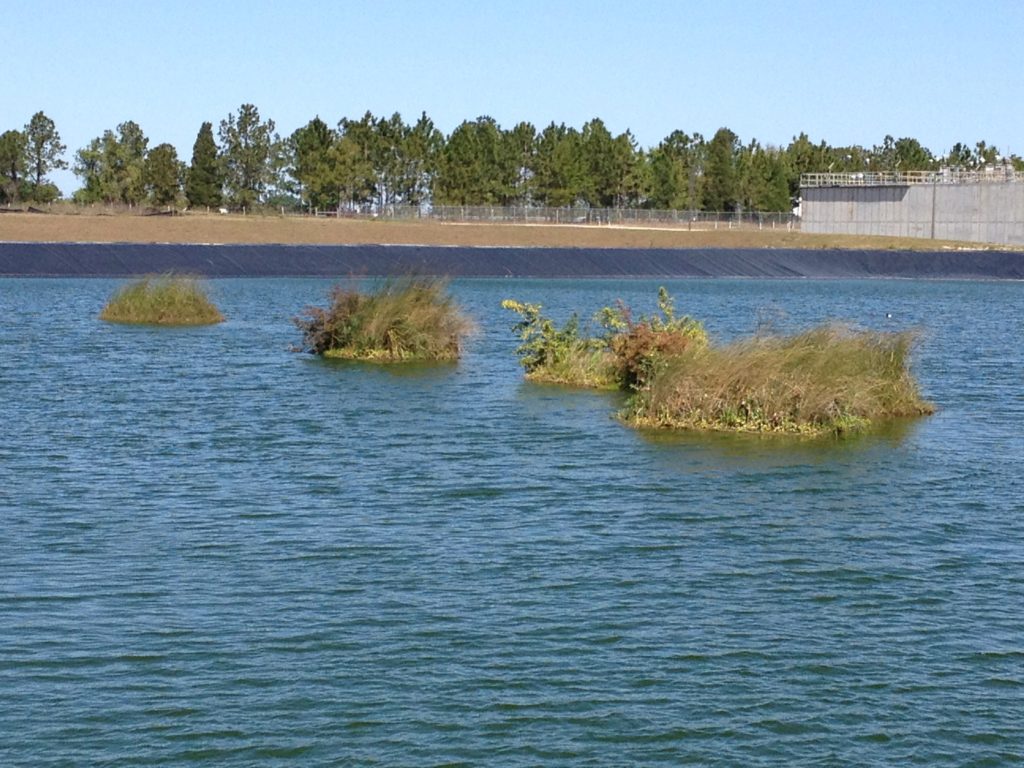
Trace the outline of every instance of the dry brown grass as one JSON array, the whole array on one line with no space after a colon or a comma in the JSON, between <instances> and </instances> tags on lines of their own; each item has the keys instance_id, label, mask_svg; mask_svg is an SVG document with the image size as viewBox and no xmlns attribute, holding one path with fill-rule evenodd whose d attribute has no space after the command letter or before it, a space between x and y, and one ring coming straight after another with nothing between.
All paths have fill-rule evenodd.
<instances>
[{"instance_id":1,"label":"dry brown grass","mask_svg":"<svg viewBox=\"0 0 1024 768\"><path fill-rule=\"evenodd\" d=\"M118 289L99 315L100 319L116 323L164 325L208 325L222 322L224 317L210 300L202 283L198 278L178 275L146 277L129 283Z\"/></svg>"},{"instance_id":2,"label":"dry brown grass","mask_svg":"<svg viewBox=\"0 0 1024 768\"><path fill-rule=\"evenodd\" d=\"M907 363L915 337L912 332L890 333L853 330L839 325L825 325L790 337L761 336L720 347L695 348L677 357L634 397L624 417L639 426L711 430L799 433L804 435L841 434L863 430L880 419L933 413L935 406L923 400Z\"/></svg>"},{"instance_id":3,"label":"dry brown grass","mask_svg":"<svg viewBox=\"0 0 1024 768\"><path fill-rule=\"evenodd\" d=\"M431 245L614 248L764 248L937 250L946 247L984 247L920 239L807 234L796 231L743 229L695 230L654 228L648 229L591 225L459 224L425 221L399 221L231 215L192 213L180 216L92 215L83 212L75 215L10 213L0 215L0 241L65 242L344 244L416 244Z\"/></svg>"},{"instance_id":4,"label":"dry brown grass","mask_svg":"<svg viewBox=\"0 0 1024 768\"><path fill-rule=\"evenodd\" d=\"M328 357L379 362L430 361L454 361L460 356L463 338L474 328L471 321L460 311L443 280L419 277L401 277L383 281L371 292L363 292L353 285L334 287L328 309L308 307L305 316L294 319L304 336L303 346L311 352Z\"/></svg>"}]
</instances>

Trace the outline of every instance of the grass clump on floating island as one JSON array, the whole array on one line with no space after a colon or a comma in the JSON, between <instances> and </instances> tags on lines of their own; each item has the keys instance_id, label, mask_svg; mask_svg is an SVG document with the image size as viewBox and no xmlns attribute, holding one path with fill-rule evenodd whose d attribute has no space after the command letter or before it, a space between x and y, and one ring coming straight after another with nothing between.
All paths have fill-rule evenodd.
<instances>
[{"instance_id":1,"label":"grass clump on floating island","mask_svg":"<svg viewBox=\"0 0 1024 768\"><path fill-rule=\"evenodd\" d=\"M473 327L447 291L447 282L436 278L402 277L385 280L373 292L365 293L349 286L333 287L328 308L310 307L294 321L303 333L303 349L325 357L378 362L453 361L459 359L463 340Z\"/></svg>"},{"instance_id":2,"label":"grass clump on floating island","mask_svg":"<svg viewBox=\"0 0 1024 768\"><path fill-rule=\"evenodd\" d=\"M701 323L686 316L676 317L672 299L664 288L659 288L659 315L635 318L630 309L622 303L602 309L596 318L604 332L595 338L581 334L579 319L575 314L559 329L552 320L541 315L542 306L509 300L502 301L502 307L518 314L522 319L512 328L522 342L516 351L530 381L592 388L633 390L643 386L668 359L688 349L707 346L707 335Z\"/></svg>"},{"instance_id":3,"label":"grass clump on floating island","mask_svg":"<svg viewBox=\"0 0 1024 768\"><path fill-rule=\"evenodd\" d=\"M213 324L222 322L225 318L211 301L199 279L189 276L166 275L155 277L147 277L128 283L117 290L99 315L101 320L117 323L139 324L176 325L180 326Z\"/></svg>"},{"instance_id":4,"label":"grass clump on floating island","mask_svg":"<svg viewBox=\"0 0 1024 768\"><path fill-rule=\"evenodd\" d=\"M839 325L825 325L791 336L765 336L683 353L672 360L648 385L634 393L622 417L636 426L840 436L865 430L877 420L934 413L934 406L923 399L907 364L916 335L911 332L889 333L855 330Z\"/></svg>"},{"instance_id":5,"label":"grass clump on floating island","mask_svg":"<svg viewBox=\"0 0 1024 768\"><path fill-rule=\"evenodd\" d=\"M560 330L539 314L540 307L505 301L503 305L524 317L515 327L524 343L517 349L529 380L626 390L632 394L620 416L629 424L640 427L817 435L842 435L865 430L876 420L934 413L934 406L923 400L909 368L909 356L915 340L913 332L887 333L854 330L840 325L826 325L791 336L760 336L722 346L709 345L703 325L687 317L676 318L669 297L663 288L658 292L661 315L634 321L625 307L605 308L599 315L605 334L597 339L580 336L575 316Z\"/></svg>"}]
</instances>

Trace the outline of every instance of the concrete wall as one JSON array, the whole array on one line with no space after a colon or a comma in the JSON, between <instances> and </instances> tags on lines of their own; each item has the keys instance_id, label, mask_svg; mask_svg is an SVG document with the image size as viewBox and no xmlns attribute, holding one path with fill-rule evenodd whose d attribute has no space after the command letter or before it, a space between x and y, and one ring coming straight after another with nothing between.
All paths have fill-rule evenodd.
<instances>
[{"instance_id":1,"label":"concrete wall","mask_svg":"<svg viewBox=\"0 0 1024 768\"><path fill-rule=\"evenodd\" d=\"M858 187L802 187L802 230L806 232L899 236L1020 245L1024 244L1024 183L1000 183L872 186Z\"/></svg>"}]
</instances>

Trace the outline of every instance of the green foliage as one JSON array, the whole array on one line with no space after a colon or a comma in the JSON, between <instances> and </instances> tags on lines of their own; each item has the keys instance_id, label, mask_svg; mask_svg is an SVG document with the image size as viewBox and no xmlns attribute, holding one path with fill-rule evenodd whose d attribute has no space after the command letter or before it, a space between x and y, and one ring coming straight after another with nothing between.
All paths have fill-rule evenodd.
<instances>
[{"instance_id":1,"label":"green foliage","mask_svg":"<svg viewBox=\"0 0 1024 768\"><path fill-rule=\"evenodd\" d=\"M810 434L843 434L864 429L877 419L933 413L934 407L922 399L908 368L908 356L914 340L913 333L876 333L829 325L789 337L761 336L722 347L693 347L670 359L633 397L623 417L637 426Z\"/></svg>"},{"instance_id":2,"label":"green foliage","mask_svg":"<svg viewBox=\"0 0 1024 768\"><path fill-rule=\"evenodd\" d=\"M727 128L721 128L715 134L707 147L706 178L704 188L704 209L710 211L733 211L739 201L739 183L738 160L740 149L738 136Z\"/></svg>"},{"instance_id":3,"label":"green foliage","mask_svg":"<svg viewBox=\"0 0 1024 768\"><path fill-rule=\"evenodd\" d=\"M89 145L77 151L73 169L74 173L82 179L83 185L73 196L76 202L85 204L104 201L106 194L111 202L116 199L113 180L104 178L106 169L103 162L104 146L104 139L109 138L112 142L113 138L111 131L106 131L103 139L93 138Z\"/></svg>"},{"instance_id":4,"label":"green foliage","mask_svg":"<svg viewBox=\"0 0 1024 768\"><path fill-rule=\"evenodd\" d=\"M333 181L337 186L339 203L347 203L353 206L370 203L376 195L378 172L373 163L373 157L379 152L374 147L378 143L374 133L374 125L376 121L372 113L368 112L358 121L343 119L339 124L340 139L332 148L329 159Z\"/></svg>"},{"instance_id":5,"label":"green foliage","mask_svg":"<svg viewBox=\"0 0 1024 768\"><path fill-rule=\"evenodd\" d=\"M332 147L337 140L337 135L317 116L305 126L296 130L287 141L292 159L289 172L298 184L300 196L308 206L318 209L324 209L336 207L338 203L337 187L332 178L330 156Z\"/></svg>"},{"instance_id":6,"label":"green foliage","mask_svg":"<svg viewBox=\"0 0 1024 768\"><path fill-rule=\"evenodd\" d=\"M512 193L510 201L511 205L522 206L529 205L532 201L534 193L534 174L533 170L535 150L537 139L537 132L534 126L528 122L521 122L512 129L503 133L503 141L506 146L505 151L511 159L517 173L512 183Z\"/></svg>"},{"instance_id":7,"label":"green foliage","mask_svg":"<svg viewBox=\"0 0 1024 768\"><path fill-rule=\"evenodd\" d=\"M973 166L973 154L970 148L961 142L956 142L944 160L947 165L954 168L969 168Z\"/></svg>"},{"instance_id":8,"label":"green foliage","mask_svg":"<svg viewBox=\"0 0 1024 768\"><path fill-rule=\"evenodd\" d=\"M48 181L44 181L41 185L35 186L30 183L25 187L26 191L23 198L29 202L47 204L61 199L61 191L56 185Z\"/></svg>"},{"instance_id":9,"label":"green foliage","mask_svg":"<svg viewBox=\"0 0 1024 768\"><path fill-rule=\"evenodd\" d=\"M585 173L582 194L583 199L590 207L611 207L614 203L614 194L620 173L619 162L613 137L601 119L595 117L582 126L580 147L583 155Z\"/></svg>"},{"instance_id":10,"label":"green foliage","mask_svg":"<svg viewBox=\"0 0 1024 768\"><path fill-rule=\"evenodd\" d=\"M690 136L681 131L673 131L648 155L651 180L651 204L654 208L696 210L700 207L700 182L702 177L706 147L703 137L698 133Z\"/></svg>"},{"instance_id":11,"label":"green foliage","mask_svg":"<svg viewBox=\"0 0 1024 768\"><path fill-rule=\"evenodd\" d=\"M580 134L576 129L552 122L537 137L533 160L532 177L533 196L542 205L557 207L577 205L582 199L587 171L584 165Z\"/></svg>"},{"instance_id":12,"label":"green foliage","mask_svg":"<svg viewBox=\"0 0 1024 768\"><path fill-rule=\"evenodd\" d=\"M551 319L541 316L541 305L524 303L508 299L502 302L502 307L518 314L521 318L512 328L522 342L516 351L525 370L527 378L536 381L599 388L612 388L616 386L613 375L612 362L603 340L580 336L578 316L574 315L559 329Z\"/></svg>"},{"instance_id":13,"label":"green foliage","mask_svg":"<svg viewBox=\"0 0 1024 768\"><path fill-rule=\"evenodd\" d=\"M15 130L9 130L0 135L0 202L8 203L20 200L26 194L26 175L28 166L26 154L27 148L27 137L23 132Z\"/></svg>"},{"instance_id":14,"label":"green foliage","mask_svg":"<svg viewBox=\"0 0 1024 768\"><path fill-rule=\"evenodd\" d=\"M637 204L646 198L647 184L643 153L638 151L635 140L629 131L614 138L600 119L595 118L584 125L581 136L580 149L582 153L582 164L585 170L582 198L591 207L624 207Z\"/></svg>"},{"instance_id":15,"label":"green foliage","mask_svg":"<svg viewBox=\"0 0 1024 768\"><path fill-rule=\"evenodd\" d=\"M219 207L223 199L223 174L210 122L204 122L201 127L194 142L192 158L185 179L185 194L189 205L196 207Z\"/></svg>"},{"instance_id":16,"label":"green foliage","mask_svg":"<svg viewBox=\"0 0 1024 768\"><path fill-rule=\"evenodd\" d=\"M802 132L794 138L786 149L786 153L791 171L789 182L789 190L791 198L795 199L800 195L799 182L800 176L805 173L829 171L831 159L828 145L823 141L815 145L810 139L807 134Z\"/></svg>"},{"instance_id":17,"label":"green foliage","mask_svg":"<svg viewBox=\"0 0 1024 768\"><path fill-rule=\"evenodd\" d=\"M444 145L444 136L435 126L432 120L423 112L415 124L405 133L401 149L403 164L403 171L400 181L400 192L402 201L412 205L419 205L430 198L432 177L436 171L438 158Z\"/></svg>"},{"instance_id":18,"label":"green foliage","mask_svg":"<svg viewBox=\"0 0 1024 768\"><path fill-rule=\"evenodd\" d=\"M693 347L706 345L707 337L702 325L688 316L677 317L669 293L663 287L659 289L659 314L634 319L629 308L622 304L603 308L597 317L605 333L597 337L581 335L578 317L574 315L559 329L552 320L541 315L542 306L510 300L502 301L502 307L518 314L522 319L512 328L522 342L516 351L528 377L533 380L563 383L577 386L629 390L640 387L673 356Z\"/></svg>"},{"instance_id":19,"label":"green foliage","mask_svg":"<svg viewBox=\"0 0 1024 768\"><path fill-rule=\"evenodd\" d=\"M132 121L128 121L117 126L118 140L117 170L121 183L121 200L132 205L142 202L145 198L144 167L148 144L148 140L139 125Z\"/></svg>"},{"instance_id":20,"label":"green foliage","mask_svg":"<svg viewBox=\"0 0 1024 768\"><path fill-rule=\"evenodd\" d=\"M935 161L930 151L923 147L916 139L910 138L895 139L890 135L885 135L882 145L873 147L868 165L869 169L873 171L902 172L934 168Z\"/></svg>"},{"instance_id":21,"label":"green foliage","mask_svg":"<svg viewBox=\"0 0 1024 768\"><path fill-rule=\"evenodd\" d=\"M973 148L961 142L956 143L944 159L943 157L941 162L949 167L967 169L977 169L992 166L999 162L1000 156L999 150L994 146L990 146L984 141L978 141ZM1004 160L1016 171L1024 170L1024 159L1016 155L1012 155Z\"/></svg>"},{"instance_id":22,"label":"green foliage","mask_svg":"<svg viewBox=\"0 0 1024 768\"><path fill-rule=\"evenodd\" d=\"M24 129L26 148L25 158L29 173L29 183L26 190L26 197L31 200L46 203L52 196L51 186L47 184L46 174L53 170L67 168L67 163L62 157L67 147L62 143L53 121L41 111L34 114Z\"/></svg>"},{"instance_id":23,"label":"green foliage","mask_svg":"<svg viewBox=\"0 0 1024 768\"><path fill-rule=\"evenodd\" d=\"M204 325L222 322L224 318L208 297L204 288L196 277L167 275L158 277L147 277L130 283L117 290L100 314L100 319L115 323L173 325Z\"/></svg>"},{"instance_id":24,"label":"green foliage","mask_svg":"<svg viewBox=\"0 0 1024 768\"><path fill-rule=\"evenodd\" d=\"M371 161L377 172L375 201L380 208L396 204L403 199L402 191L405 184L405 146L409 129L402 119L399 113L394 113L389 119L381 118L373 122L373 141L371 155Z\"/></svg>"},{"instance_id":25,"label":"green foliage","mask_svg":"<svg viewBox=\"0 0 1024 768\"><path fill-rule=\"evenodd\" d=\"M382 362L455 360L460 356L462 341L473 327L447 292L445 281L428 278L404 277L385 281L369 294L350 287L336 285L331 294L330 305L326 308L310 307L294 321L303 334L303 348L315 354L331 357Z\"/></svg>"},{"instance_id":26,"label":"green foliage","mask_svg":"<svg viewBox=\"0 0 1024 768\"><path fill-rule=\"evenodd\" d=\"M183 166L178 159L175 148L167 143L163 143L149 151L146 157L143 170L143 180L150 199L155 205L166 206L175 203L181 188L181 180L183 173Z\"/></svg>"},{"instance_id":27,"label":"green foliage","mask_svg":"<svg viewBox=\"0 0 1024 768\"><path fill-rule=\"evenodd\" d=\"M520 176L519 159L511 149L496 121L484 115L473 121L465 121L454 130L441 153L434 188L435 199L439 204L460 205L488 204L499 205L510 205L515 197L516 183Z\"/></svg>"},{"instance_id":28,"label":"green foliage","mask_svg":"<svg viewBox=\"0 0 1024 768\"><path fill-rule=\"evenodd\" d=\"M431 180L436 168L437 155L445 140L425 112L414 125L407 125L397 112L389 118L376 118L370 111L359 120L341 120L337 131L332 131L318 117L294 133L287 143L291 175L298 183L307 206L323 210L372 203L381 208L396 204L418 205L429 198Z\"/></svg>"},{"instance_id":29,"label":"green foliage","mask_svg":"<svg viewBox=\"0 0 1024 768\"><path fill-rule=\"evenodd\" d=\"M676 129L650 150L640 147L629 130L616 134L597 117L577 128L551 122L543 131L524 121L507 130L487 115L463 122L446 138L424 112L414 124L406 123L398 113L379 117L367 112L359 119L342 118L333 129L317 116L282 141L253 104L244 104L220 123L220 155L209 122L199 130L185 182L185 196L191 206L221 206L226 192L231 206L250 207L300 199L302 208L385 210L393 205L519 206L641 208L717 211L788 211L800 193L799 179L803 173L936 170L943 165L977 170L1005 162L1007 168L1024 169L1024 159L1016 155L1004 158L987 142L958 143L944 158L935 155L914 138L887 136L876 146L833 146L800 133L785 147L763 146L754 139L745 144L726 126L709 139ZM76 155L76 171L84 183L77 200L139 203L147 192L156 201L158 194L139 170L146 150L129 136L130 121L94 140ZM24 129L0 134L0 201L49 198L59 193L44 179L47 171L67 166L61 158L64 148L52 122L40 111ZM159 198L169 197L165 183Z\"/></svg>"},{"instance_id":30,"label":"green foliage","mask_svg":"<svg viewBox=\"0 0 1024 768\"><path fill-rule=\"evenodd\" d=\"M277 157L280 141L276 134L273 120L262 121L258 110L253 104L242 104L237 114L232 113L220 123L221 157L225 185L230 202L237 207L250 208L261 201L268 188L276 180Z\"/></svg>"},{"instance_id":31,"label":"green foliage","mask_svg":"<svg viewBox=\"0 0 1024 768\"><path fill-rule=\"evenodd\" d=\"M74 173L83 179L85 185L74 195L77 201L86 203L99 202L113 203L118 202L136 206L145 199L146 189L144 178L145 159L148 141L139 125L130 120L117 126L116 132L107 129L101 137L93 139L88 146L77 151Z\"/></svg>"},{"instance_id":32,"label":"green foliage","mask_svg":"<svg viewBox=\"0 0 1024 768\"><path fill-rule=\"evenodd\" d=\"M784 152L778 149L761 147L757 142L753 142L742 151L741 162L740 201L744 209L758 211L784 211L789 209L791 205L789 186L789 170Z\"/></svg>"}]
</instances>

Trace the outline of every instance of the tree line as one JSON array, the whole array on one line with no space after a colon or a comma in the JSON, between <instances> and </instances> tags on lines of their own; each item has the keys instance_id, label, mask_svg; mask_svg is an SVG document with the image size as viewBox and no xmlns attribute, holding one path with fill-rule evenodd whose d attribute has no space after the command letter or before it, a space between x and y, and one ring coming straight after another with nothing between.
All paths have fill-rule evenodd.
<instances>
[{"instance_id":1,"label":"tree line","mask_svg":"<svg viewBox=\"0 0 1024 768\"><path fill-rule=\"evenodd\" d=\"M283 138L272 120L262 118L256 105L244 104L219 122L215 138L213 122L201 124L187 164L169 142L152 146L139 124L129 120L109 129L75 152L71 168L82 184L71 196L76 203L245 208L269 206L308 210L378 210L394 205L578 206L723 211L786 211L798 196L801 173L936 170L942 167L975 169L1003 162L1024 171L1021 157L1002 158L994 145L957 143L947 154L938 156L915 139L886 136L879 146L833 146L801 134L784 147L745 142L725 126L709 138L676 129L654 147L642 149L629 130L615 136L598 117L578 128L554 122L541 129L525 121L506 129L487 115L463 122L446 136L425 113L409 124L398 114L378 117L367 111L360 119L342 118L333 128L318 116ZM49 202L61 196L47 174L68 167L66 149L52 120L38 111L22 129L0 133L0 203Z\"/></svg>"}]
</instances>

